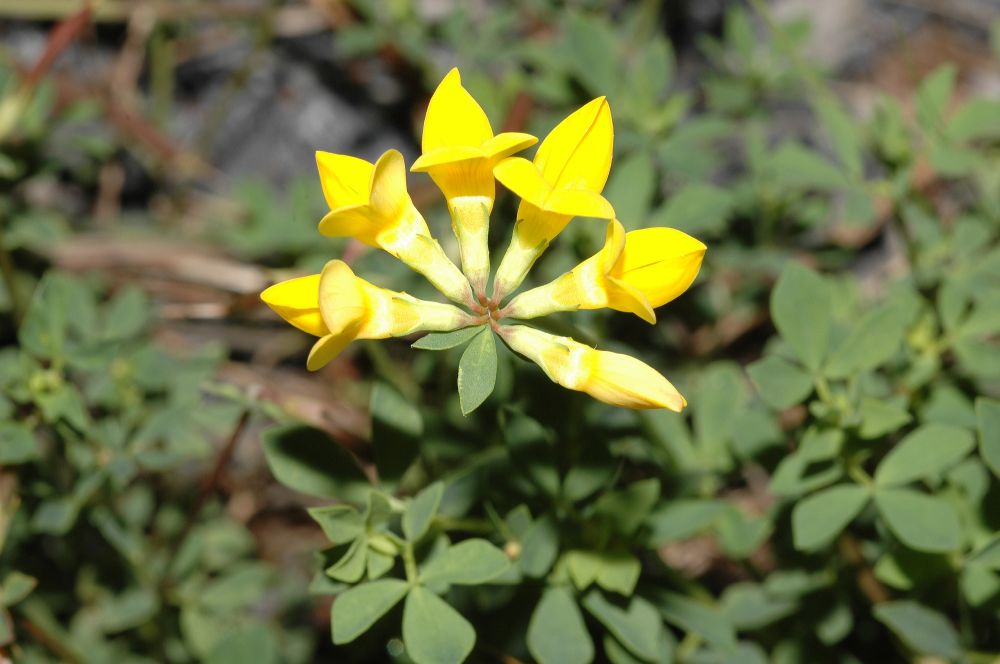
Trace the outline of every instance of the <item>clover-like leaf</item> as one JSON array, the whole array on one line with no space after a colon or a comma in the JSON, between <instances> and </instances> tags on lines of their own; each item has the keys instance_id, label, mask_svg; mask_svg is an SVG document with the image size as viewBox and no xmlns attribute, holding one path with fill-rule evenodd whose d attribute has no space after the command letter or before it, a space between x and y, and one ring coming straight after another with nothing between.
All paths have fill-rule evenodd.
<instances>
[{"instance_id":1,"label":"clover-like leaf","mask_svg":"<svg viewBox=\"0 0 1000 664\"><path fill-rule=\"evenodd\" d=\"M344 644L352 641L365 632L400 601L407 593L409 586L405 581L398 579L383 579L358 585L347 590L337 596L333 604L331 615L332 634L334 644Z\"/></svg>"},{"instance_id":2,"label":"clover-like leaf","mask_svg":"<svg viewBox=\"0 0 1000 664\"><path fill-rule=\"evenodd\" d=\"M460 360L458 374L458 390L463 414L467 415L475 410L490 396L495 387L497 370L497 354L495 340L491 329L484 326L468 345Z\"/></svg>"}]
</instances>

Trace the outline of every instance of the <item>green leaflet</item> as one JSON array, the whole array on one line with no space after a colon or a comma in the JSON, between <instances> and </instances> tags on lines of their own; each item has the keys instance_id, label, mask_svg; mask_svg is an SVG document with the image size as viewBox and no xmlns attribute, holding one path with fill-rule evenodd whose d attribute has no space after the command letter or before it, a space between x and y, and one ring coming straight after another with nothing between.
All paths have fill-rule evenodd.
<instances>
[{"instance_id":1,"label":"green leaflet","mask_svg":"<svg viewBox=\"0 0 1000 664\"><path fill-rule=\"evenodd\" d=\"M480 406L492 393L496 384L497 366L497 355L495 339L491 329L484 327L468 345L460 360L458 374L458 389L463 415L467 415Z\"/></svg>"}]
</instances>

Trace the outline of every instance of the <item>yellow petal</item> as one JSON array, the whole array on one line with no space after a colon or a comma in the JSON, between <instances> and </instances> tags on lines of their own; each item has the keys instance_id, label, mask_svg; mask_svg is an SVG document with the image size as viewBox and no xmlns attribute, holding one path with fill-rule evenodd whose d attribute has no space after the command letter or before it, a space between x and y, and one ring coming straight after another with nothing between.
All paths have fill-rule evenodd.
<instances>
[{"instance_id":1,"label":"yellow petal","mask_svg":"<svg viewBox=\"0 0 1000 664\"><path fill-rule=\"evenodd\" d=\"M482 150L492 159L497 160L507 157L535 144L537 142L537 138L529 134L516 132L504 132L485 142L482 146Z\"/></svg>"},{"instance_id":2,"label":"yellow petal","mask_svg":"<svg viewBox=\"0 0 1000 664\"><path fill-rule=\"evenodd\" d=\"M399 151L391 149L384 152L376 163L372 172L369 204L380 225L391 220L397 220L411 203L406 186L406 171L404 158Z\"/></svg>"},{"instance_id":3,"label":"yellow petal","mask_svg":"<svg viewBox=\"0 0 1000 664\"><path fill-rule=\"evenodd\" d=\"M487 206L491 211L495 195L495 181L492 172L492 161L475 148L442 148L432 152L429 159L424 162L425 168L451 205L460 197L473 197L485 199ZM442 152L448 152L456 159L433 163L443 157ZM471 155L466 157L459 157L464 153ZM481 154L472 155L473 151Z\"/></svg>"},{"instance_id":4,"label":"yellow petal","mask_svg":"<svg viewBox=\"0 0 1000 664\"><path fill-rule=\"evenodd\" d=\"M316 371L324 366L336 357L355 338L349 334L333 335L329 334L320 338L312 347L307 359L307 369L310 371Z\"/></svg>"},{"instance_id":5,"label":"yellow petal","mask_svg":"<svg viewBox=\"0 0 1000 664\"><path fill-rule=\"evenodd\" d=\"M585 105L566 118L554 128L540 145L535 157L534 162L547 182L554 188L579 188L601 193L607 180L611 164L613 148L613 125L609 106L605 97L599 97Z\"/></svg>"},{"instance_id":6,"label":"yellow petal","mask_svg":"<svg viewBox=\"0 0 1000 664\"><path fill-rule=\"evenodd\" d=\"M315 336L322 336L328 334L328 330L320 315L319 306L319 295L320 275L316 274L287 280L271 286L261 293L261 299L285 320L296 327Z\"/></svg>"},{"instance_id":7,"label":"yellow petal","mask_svg":"<svg viewBox=\"0 0 1000 664\"><path fill-rule=\"evenodd\" d=\"M350 156L318 151L316 157L323 192L330 209L334 209L367 203L371 176L374 167L370 162Z\"/></svg>"},{"instance_id":8,"label":"yellow petal","mask_svg":"<svg viewBox=\"0 0 1000 664\"><path fill-rule=\"evenodd\" d=\"M632 357L617 353L596 350L567 337L559 337L524 326L501 326L499 332L504 341L514 350L537 363L553 381L567 388L584 392L608 404L635 409L665 408L679 412L686 404L684 398L668 380L651 367Z\"/></svg>"},{"instance_id":9,"label":"yellow petal","mask_svg":"<svg viewBox=\"0 0 1000 664\"><path fill-rule=\"evenodd\" d=\"M653 308L641 290L621 280L611 277L607 278L607 306L617 311L634 314L651 324L655 324L656 318Z\"/></svg>"},{"instance_id":10,"label":"yellow petal","mask_svg":"<svg viewBox=\"0 0 1000 664\"><path fill-rule=\"evenodd\" d=\"M580 389L599 400L612 405L635 409L646 409L665 408L679 413L687 403L678 390L662 375L650 366L633 357L618 353L592 350L588 348L589 356L586 360L590 365L589 376Z\"/></svg>"},{"instance_id":11,"label":"yellow petal","mask_svg":"<svg viewBox=\"0 0 1000 664\"><path fill-rule=\"evenodd\" d=\"M615 215L614 208L604 197L594 191L583 189L555 189L547 198L544 207L547 211L572 216L592 217L602 219L612 219Z\"/></svg>"},{"instance_id":12,"label":"yellow petal","mask_svg":"<svg viewBox=\"0 0 1000 664\"><path fill-rule=\"evenodd\" d=\"M353 337L370 316L370 305L363 286L363 280L357 278L347 264L339 260L332 260L326 264L320 278L318 294L320 312L329 332L335 335L340 335L347 332Z\"/></svg>"},{"instance_id":13,"label":"yellow petal","mask_svg":"<svg viewBox=\"0 0 1000 664\"><path fill-rule=\"evenodd\" d=\"M640 290L655 309L676 298L688 288L697 276L707 248L702 242L676 229L664 228L650 228L627 233L625 248L618 263L612 271L613 276Z\"/></svg>"},{"instance_id":14,"label":"yellow petal","mask_svg":"<svg viewBox=\"0 0 1000 664\"><path fill-rule=\"evenodd\" d=\"M472 159L488 159L487 153L480 148L468 146L442 146L422 154L413 164L410 170L414 172L426 172L436 167Z\"/></svg>"},{"instance_id":15,"label":"yellow petal","mask_svg":"<svg viewBox=\"0 0 1000 664\"><path fill-rule=\"evenodd\" d=\"M424 124L422 140L422 150L425 154L444 146L467 146L478 147L493 137L493 132L485 112L462 85L458 68L453 68L441 82L430 99Z\"/></svg>"},{"instance_id":16,"label":"yellow petal","mask_svg":"<svg viewBox=\"0 0 1000 664\"><path fill-rule=\"evenodd\" d=\"M357 205L332 210L321 219L318 229L321 234L328 237L350 237L355 238L371 246L378 246L376 238L379 227L373 220L371 208L367 205Z\"/></svg>"},{"instance_id":17,"label":"yellow petal","mask_svg":"<svg viewBox=\"0 0 1000 664\"><path fill-rule=\"evenodd\" d=\"M543 178L536 166L531 162L523 158L517 157L512 157L503 160L494 167L493 174L503 185L527 202L539 208L543 208L546 200L551 192L551 187Z\"/></svg>"},{"instance_id":18,"label":"yellow petal","mask_svg":"<svg viewBox=\"0 0 1000 664\"><path fill-rule=\"evenodd\" d=\"M605 243L599 254L599 260L604 273L607 274L616 266L625 248L627 235L622 224L616 219L611 219L607 226Z\"/></svg>"}]
</instances>

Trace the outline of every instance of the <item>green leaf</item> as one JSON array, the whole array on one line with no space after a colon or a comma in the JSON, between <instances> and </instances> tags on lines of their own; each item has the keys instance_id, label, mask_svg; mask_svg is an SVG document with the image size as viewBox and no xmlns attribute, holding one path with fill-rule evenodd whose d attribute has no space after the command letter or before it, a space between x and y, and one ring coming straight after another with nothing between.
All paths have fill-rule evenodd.
<instances>
[{"instance_id":1,"label":"green leaf","mask_svg":"<svg viewBox=\"0 0 1000 664\"><path fill-rule=\"evenodd\" d=\"M897 431L912 420L912 416L907 410L896 403L883 399L877 399L870 397L863 397L858 411L862 420L859 429L859 436L864 439L869 440L880 438L889 433Z\"/></svg>"},{"instance_id":2,"label":"green leaf","mask_svg":"<svg viewBox=\"0 0 1000 664\"><path fill-rule=\"evenodd\" d=\"M968 562L995 570L1000 572L1000 533L993 535L993 538L983 545L977 548L975 552L968 557Z\"/></svg>"},{"instance_id":3,"label":"green leaf","mask_svg":"<svg viewBox=\"0 0 1000 664\"><path fill-rule=\"evenodd\" d=\"M827 190L845 188L849 182L842 171L818 153L795 142L789 141L781 145L770 157L768 164L775 174L779 182L789 188L805 188Z\"/></svg>"},{"instance_id":4,"label":"green leaf","mask_svg":"<svg viewBox=\"0 0 1000 664\"><path fill-rule=\"evenodd\" d=\"M986 138L996 139L1000 135L1000 126L998 126L997 119L1000 115L1000 102L994 99L974 98L961 106L949 119L947 123L947 135L954 141L962 142Z\"/></svg>"},{"instance_id":5,"label":"green leaf","mask_svg":"<svg viewBox=\"0 0 1000 664\"><path fill-rule=\"evenodd\" d=\"M637 657L609 633L605 633L602 643L603 648L609 664L643 664L644 660ZM651 660L657 664L670 664L675 661L675 651L678 645L671 632L662 626L658 634L659 641L657 659Z\"/></svg>"},{"instance_id":6,"label":"green leaf","mask_svg":"<svg viewBox=\"0 0 1000 664\"><path fill-rule=\"evenodd\" d=\"M693 425L696 432L702 458L713 467L717 469L726 469L731 466L732 460L728 444L734 424L740 414L745 411L750 394L742 369L732 361L715 362L703 370L693 398Z\"/></svg>"},{"instance_id":7,"label":"green leaf","mask_svg":"<svg viewBox=\"0 0 1000 664\"><path fill-rule=\"evenodd\" d=\"M402 517L402 526L405 537L412 542L419 540L427 531L438 510L444 490L444 485L440 482L435 482L425 488L410 501Z\"/></svg>"},{"instance_id":8,"label":"green leaf","mask_svg":"<svg viewBox=\"0 0 1000 664\"><path fill-rule=\"evenodd\" d=\"M837 602L816 624L815 631L821 642L828 646L838 643L847 637L854 625L854 615L849 605L843 602Z\"/></svg>"},{"instance_id":9,"label":"green leaf","mask_svg":"<svg viewBox=\"0 0 1000 664\"><path fill-rule=\"evenodd\" d=\"M372 444L379 482L388 488L394 488L419 455L421 437L424 427L420 411L412 401L405 398L394 388L384 382L377 382L372 390L370 400L370 410L372 417Z\"/></svg>"},{"instance_id":10,"label":"green leaf","mask_svg":"<svg viewBox=\"0 0 1000 664\"><path fill-rule=\"evenodd\" d=\"M417 664L458 664L466 659L475 645L476 634L472 625L448 604L426 588L418 586L412 588L407 596L403 616L402 632L407 654Z\"/></svg>"},{"instance_id":11,"label":"green leaf","mask_svg":"<svg viewBox=\"0 0 1000 664\"><path fill-rule=\"evenodd\" d=\"M631 94L641 97L644 102L650 105L660 102L663 94L670 85L675 70L675 57L669 41L662 35L658 34L651 38L640 53L629 81Z\"/></svg>"},{"instance_id":12,"label":"green leaf","mask_svg":"<svg viewBox=\"0 0 1000 664\"><path fill-rule=\"evenodd\" d=\"M0 465L15 465L30 461L38 457L38 448L31 430L22 424L13 422L0 422Z\"/></svg>"},{"instance_id":13,"label":"green leaf","mask_svg":"<svg viewBox=\"0 0 1000 664\"><path fill-rule=\"evenodd\" d=\"M385 383L380 382L374 386L370 401L370 409L375 422L397 432L413 437L418 437L423 434L424 426L419 409L409 400L405 398L392 387Z\"/></svg>"},{"instance_id":14,"label":"green leaf","mask_svg":"<svg viewBox=\"0 0 1000 664\"><path fill-rule=\"evenodd\" d=\"M901 305L888 305L874 309L862 317L831 355L824 369L824 373L830 377L839 378L847 377L857 372L876 368L891 358L901 347L906 329L910 322L911 314L909 309Z\"/></svg>"},{"instance_id":15,"label":"green leaf","mask_svg":"<svg viewBox=\"0 0 1000 664\"><path fill-rule=\"evenodd\" d=\"M226 612L243 609L258 601L273 581L275 574L275 569L260 561L244 561L229 566L220 576L216 576L201 586L199 604L208 609Z\"/></svg>"},{"instance_id":16,"label":"green leaf","mask_svg":"<svg viewBox=\"0 0 1000 664\"><path fill-rule=\"evenodd\" d=\"M922 80L917 90L916 101L917 116L920 123L925 129L936 129L943 125L945 111L950 100L954 89L957 71L956 67L950 63L937 68Z\"/></svg>"},{"instance_id":17,"label":"green leaf","mask_svg":"<svg viewBox=\"0 0 1000 664\"><path fill-rule=\"evenodd\" d=\"M366 570L368 546L364 538L354 540L340 558L326 570L327 575L336 580L348 583L357 583L364 575Z\"/></svg>"},{"instance_id":18,"label":"green leaf","mask_svg":"<svg viewBox=\"0 0 1000 664\"><path fill-rule=\"evenodd\" d=\"M633 593L641 572L641 565L639 559L632 554L622 551L609 551L601 553L601 565L595 580L598 585L606 590L628 596Z\"/></svg>"},{"instance_id":19,"label":"green leaf","mask_svg":"<svg viewBox=\"0 0 1000 664\"><path fill-rule=\"evenodd\" d=\"M541 664L588 664L594 659L594 645L572 593L566 586L547 587L532 615L527 634L527 645L532 656Z\"/></svg>"},{"instance_id":20,"label":"green leaf","mask_svg":"<svg viewBox=\"0 0 1000 664\"><path fill-rule=\"evenodd\" d=\"M368 580L373 581L383 576L391 570L396 561L394 556L375 549L370 545L367 552L366 569Z\"/></svg>"},{"instance_id":21,"label":"green leaf","mask_svg":"<svg viewBox=\"0 0 1000 664\"><path fill-rule=\"evenodd\" d=\"M397 579L383 579L355 586L338 595L333 603L331 617L333 643L339 645L351 642L364 633L399 602L407 593L409 586L405 581Z\"/></svg>"},{"instance_id":22,"label":"green leaf","mask_svg":"<svg viewBox=\"0 0 1000 664\"><path fill-rule=\"evenodd\" d=\"M919 586L925 586L939 578L953 574L953 569L946 556L940 554L924 553L904 547L897 547L893 551L883 554L878 560L874 568L875 577L884 583L900 590L910 590Z\"/></svg>"},{"instance_id":23,"label":"green leaf","mask_svg":"<svg viewBox=\"0 0 1000 664\"><path fill-rule=\"evenodd\" d=\"M596 17L580 13L570 13L567 18L564 32L568 39L567 45L573 72L586 89L593 95L609 94L615 91L620 78L617 64L618 40L616 34L606 22Z\"/></svg>"},{"instance_id":24,"label":"green leaf","mask_svg":"<svg viewBox=\"0 0 1000 664\"><path fill-rule=\"evenodd\" d=\"M804 551L812 551L825 547L856 517L868 502L870 495L865 488L854 485L838 485L818 492L797 503L792 511L792 524L795 548Z\"/></svg>"},{"instance_id":25,"label":"green leaf","mask_svg":"<svg viewBox=\"0 0 1000 664\"><path fill-rule=\"evenodd\" d=\"M910 433L898 443L880 463L875 474L875 483L881 487L902 485L932 475L940 474L957 463L969 453L974 446L973 436L966 429L950 425L934 424L927 424Z\"/></svg>"},{"instance_id":26,"label":"green leaf","mask_svg":"<svg viewBox=\"0 0 1000 664\"><path fill-rule=\"evenodd\" d=\"M342 544L353 541L363 533L364 529L361 514L352 506L343 504L313 508L309 508L307 512L320 526L332 544Z\"/></svg>"},{"instance_id":27,"label":"green leaf","mask_svg":"<svg viewBox=\"0 0 1000 664\"><path fill-rule=\"evenodd\" d=\"M656 167L648 153L641 150L632 153L616 164L603 194L614 207L617 217L621 219L627 230L636 229L643 219L647 217L655 188Z\"/></svg>"},{"instance_id":28,"label":"green leaf","mask_svg":"<svg viewBox=\"0 0 1000 664\"><path fill-rule=\"evenodd\" d=\"M64 421L80 431L87 431L90 427L90 420L86 404L77 388L69 383L61 385L55 389L36 396L36 402L48 423L53 423Z\"/></svg>"},{"instance_id":29,"label":"green leaf","mask_svg":"<svg viewBox=\"0 0 1000 664\"><path fill-rule=\"evenodd\" d=\"M71 298L71 286L68 282L68 277L53 271L47 274L35 291L18 332L18 338L22 348L38 358L51 359L62 357L65 349L69 314L67 305Z\"/></svg>"},{"instance_id":30,"label":"green leaf","mask_svg":"<svg viewBox=\"0 0 1000 664\"><path fill-rule=\"evenodd\" d=\"M583 549L578 549L565 552L562 560L575 587L579 590L585 590L596 580L601 568L600 552Z\"/></svg>"},{"instance_id":31,"label":"green leaf","mask_svg":"<svg viewBox=\"0 0 1000 664\"><path fill-rule=\"evenodd\" d=\"M105 315L104 336L110 339L128 339L140 333L150 321L152 314L152 308L148 296L138 287L130 285L118 292L108 305Z\"/></svg>"},{"instance_id":32,"label":"green leaf","mask_svg":"<svg viewBox=\"0 0 1000 664\"><path fill-rule=\"evenodd\" d=\"M736 633L728 618L716 609L679 594L658 590L651 599L667 622L676 625L686 631L697 634L717 648L729 651L735 650L737 644Z\"/></svg>"},{"instance_id":33,"label":"green leaf","mask_svg":"<svg viewBox=\"0 0 1000 664\"><path fill-rule=\"evenodd\" d=\"M413 343L411 347L417 349L437 351L450 349L465 344L482 331L482 326L474 326L448 332L433 332L427 334Z\"/></svg>"},{"instance_id":34,"label":"green leaf","mask_svg":"<svg viewBox=\"0 0 1000 664\"><path fill-rule=\"evenodd\" d=\"M747 367L747 371L764 402L776 409L783 410L799 403L809 396L813 389L813 377L797 365L777 355L768 355Z\"/></svg>"},{"instance_id":35,"label":"green leaf","mask_svg":"<svg viewBox=\"0 0 1000 664\"><path fill-rule=\"evenodd\" d=\"M751 515L736 507L732 507L723 513L716 527L718 541L723 551L731 558L740 559L748 558L758 550L773 530L772 520L766 515L757 516Z\"/></svg>"},{"instance_id":36,"label":"green leaf","mask_svg":"<svg viewBox=\"0 0 1000 664\"><path fill-rule=\"evenodd\" d=\"M829 138L836 154L850 175L855 178L863 178L863 149L864 145L860 134L858 122L848 114L844 108L833 95L817 95L811 100L813 107Z\"/></svg>"},{"instance_id":37,"label":"green leaf","mask_svg":"<svg viewBox=\"0 0 1000 664\"><path fill-rule=\"evenodd\" d=\"M611 602L601 591L593 590L583 599L583 605L612 635L635 655L647 661L658 659L660 642L660 632L663 628L661 619L654 606L644 599L636 596L619 603Z\"/></svg>"},{"instance_id":38,"label":"green leaf","mask_svg":"<svg viewBox=\"0 0 1000 664\"><path fill-rule=\"evenodd\" d=\"M593 440L582 440L578 453L567 470L562 481L562 495L571 501L581 501L613 482L617 471L617 463L602 440Z\"/></svg>"},{"instance_id":39,"label":"green leaf","mask_svg":"<svg viewBox=\"0 0 1000 664\"><path fill-rule=\"evenodd\" d=\"M471 341L461 357L458 373L458 389L463 415L468 415L482 404L494 390L497 371L497 358L495 340L491 329L485 326L480 333Z\"/></svg>"},{"instance_id":40,"label":"green leaf","mask_svg":"<svg viewBox=\"0 0 1000 664\"><path fill-rule=\"evenodd\" d=\"M655 546L691 537L708 528L728 507L723 501L695 499L670 500L656 509L646 521L651 531L649 542Z\"/></svg>"},{"instance_id":41,"label":"green leaf","mask_svg":"<svg viewBox=\"0 0 1000 664\"><path fill-rule=\"evenodd\" d=\"M779 621L794 613L798 605L795 599L769 592L759 584L751 582L742 582L728 586L721 597L720 603L726 617L736 630L757 630Z\"/></svg>"},{"instance_id":42,"label":"green leaf","mask_svg":"<svg viewBox=\"0 0 1000 664\"><path fill-rule=\"evenodd\" d=\"M38 580L34 577L15 570L9 573L0 585L0 609L12 606L20 602L32 592L37 585Z\"/></svg>"},{"instance_id":43,"label":"green leaf","mask_svg":"<svg viewBox=\"0 0 1000 664\"><path fill-rule=\"evenodd\" d=\"M518 562L520 569L525 576L537 578L546 575L551 568L558 554L559 538L554 519L549 515L545 515L533 523L526 532L521 543L521 552Z\"/></svg>"},{"instance_id":44,"label":"green leaf","mask_svg":"<svg viewBox=\"0 0 1000 664\"><path fill-rule=\"evenodd\" d=\"M910 600L901 600L877 604L873 610L874 617L885 625L910 648L921 654L936 656L954 660L962 658L962 649L958 635L948 620L939 613Z\"/></svg>"},{"instance_id":45,"label":"green leaf","mask_svg":"<svg viewBox=\"0 0 1000 664\"><path fill-rule=\"evenodd\" d=\"M594 514L603 516L610 521L611 527L625 535L631 535L638 529L660 497L661 484L656 477L634 482L624 489L605 493L594 503Z\"/></svg>"},{"instance_id":46,"label":"green leaf","mask_svg":"<svg viewBox=\"0 0 1000 664\"><path fill-rule=\"evenodd\" d=\"M978 607L986 604L1000 595L1000 575L981 565L970 564L965 566L961 573L960 582L962 592L971 605Z\"/></svg>"},{"instance_id":47,"label":"green leaf","mask_svg":"<svg viewBox=\"0 0 1000 664\"><path fill-rule=\"evenodd\" d=\"M442 583L465 585L477 585L487 583L505 572L510 562L502 551L486 540L477 538L463 541L449 548L441 554L433 558L424 568L421 573L421 581L427 584Z\"/></svg>"},{"instance_id":48,"label":"green leaf","mask_svg":"<svg viewBox=\"0 0 1000 664\"><path fill-rule=\"evenodd\" d=\"M262 444L268 465L275 477L283 484L297 491L315 496L360 502L369 492L370 486L363 472L349 453L323 431L303 424L289 424L270 428L262 434Z\"/></svg>"},{"instance_id":49,"label":"green leaf","mask_svg":"<svg viewBox=\"0 0 1000 664\"><path fill-rule=\"evenodd\" d=\"M280 648L277 638L269 626L259 623L247 623L221 636L212 648L208 656L205 660L205 664L240 664L251 661L255 663L266 664L278 664L281 660Z\"/></svg>"},{"instance_id":50,"label":"green leaf","mask_svg":"<svg viewBox=\"0 0 1000 664\"><path fill-rule=\"evenodd\" d=\"M806 366L813 371L818 370L829 346L832 299L830 289L825 279L797 262L789 262L779 278L771 296L771 312L774 323L779 332Z\"/></svg>"},{"instance_id":51,"label":"green leaf","mask_svg":"<svg viewBox=\"0 0 1000 664\"><path fill-rule=\"evenodd\" d=\"M981 397L976 400L975 408L977 416L980 454L988 467L993 471L994 475L1000 478L1000 401L992 400Z\"/></svg>"},{"instance_id":52,"label":"green leaf","mask_svg":"<svg viewBox=\"0 0 1000 664\"><path fill-rule=\"evenodd\" d=\"M718 234L725 230L727 220L733 209L734 197L729 191L708 183L696 182L676 191L653 215L650 221L650 225L676 228L693 235Z\"/></svg>"},{"instance_id":53,"label":"green leaf","mask_svg":"<svg viewBox=\"0 0 1000 664\"><path fill-rule=\"evenodd\" d=\"M906 489L894 489L879 489L875 495L875 503L890 529L904 544L918 551L933 552L948 552L957 549L962 543L962 531L958 517L951 505L941 498Z\"/></svg>"}]
</instances>

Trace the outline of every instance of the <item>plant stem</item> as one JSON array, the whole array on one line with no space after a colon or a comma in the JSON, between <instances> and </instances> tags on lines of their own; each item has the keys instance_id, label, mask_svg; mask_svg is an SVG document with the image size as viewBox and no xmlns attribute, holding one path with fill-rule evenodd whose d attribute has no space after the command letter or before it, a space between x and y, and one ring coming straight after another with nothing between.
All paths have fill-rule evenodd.
<instances>
[{"instance_id":1,"label":"plant stem","mask_svg":"<svg viewBox=\"0 0 1000 664\"><path fill-rule=\"evenodd\" d=\"M3 224L0 222L0 270L11 305L11 310L14 321L15 330L19 328L23 320L25 310L16 281L16 274L11 256L7 250L4 241L4 231Z\"/></svg>"},{"instance_id":2,"label":"plant stem","mask_svg":"<svg viewBox=\"0 0 1000 664\"><path fill-rule=\"evenodd\" d=\"M215 490L222 476L223 471L230 461L250 419L251 413L250 408L245 408L236 423L225 445L219 453L217 457L211 473L203 484L195 503L189 512L183 528L171 547L163 573L163 580L167 582L170 578L170 572L178 554L194 526L201 512L209 497Z\"/></svg>"},{"instance_id":3,"label":"plant stem","mask_svg":"<svg viewBox=\"0 0 1000 664\"><path fill-rule=\"evenodd\" d=\"M435 521L443 530L452 530L472 532L483 534L495 532L496 529L493 523L485 520L472 518L437 517Z\"/></svg>"},{"instance_id":4,"label":"plant stem","mask_svg":"<svg viewBox=\"0 0 1000 664\"><path fill-rule=\"evenodd\" d=\"M418 572L414 555L413 544L407 541L402 552L405 572L407 580L411 585L416 585L418 578Z\"/></svg>"}]
</instances>

